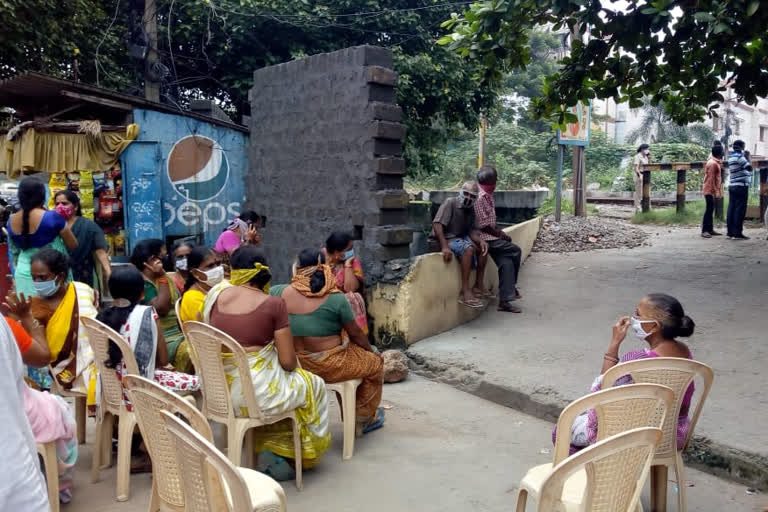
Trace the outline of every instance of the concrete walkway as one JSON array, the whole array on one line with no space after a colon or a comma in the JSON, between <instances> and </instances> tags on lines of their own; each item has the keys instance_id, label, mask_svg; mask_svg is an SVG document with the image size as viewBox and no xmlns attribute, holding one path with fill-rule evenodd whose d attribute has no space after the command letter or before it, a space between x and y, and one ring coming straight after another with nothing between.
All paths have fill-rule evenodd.
<instances>
[{"instance_id":1,"label":"concrete walkway","mask_svg":"<svg viewBox=\"0 0 768 512\"><path fill-rule=\"evenodd\" d=\"M551 424L464 393L447 386L412 376L405 383L385 386L384 398L393 406L387 412L387 423L384 428L357 441L354 457L348 461L341 461L342 442L341 425L334 405L332 418L333 446L319 467L305 474L304 491L297 492L292 482L284 482L290 512L389 512L394 510L428 512L497 512L513 510L517 484L529 467L551 460ZM134 475L131 479L131 500L124 503L114 502L115 469L103 472L103 480L96 485L89 484L88 469L90 462L89 443L78 463L74 501L61 510L65 512L146 512L152 480L149 475ZM758 495L748 495L743 487L697 471L688 471L688 511L758 511L768 498ZM675 500L674 483L670 483L669 500ZM670 511L676 510L674 501L670 501ZM535 510L530 502L527 510Z\"/></svg>"},{"instance_id":2,"label":"concrete walkway","mask_svg":"<svg viewBox=\"0 0 768 512\"><path fill-rule=\"evenodd\" d=\"M534 253L524 266L520 286L525 299L519 304L525 311L520 315L498 313L494 309L476 321L411 346L408 353L426 375L491 400L552 420L566 403L586 393L602 365L602 357L610 341L612 325L620 315L631 314L638 300L648 292L666 292L678 298L697 325L695 337L689 340L695 358L713 366L716 372L715 384L696 432L712 440L709 444L698 443L694 455L702 462L765 488L768 483L768 445L764 428L768 422L765 364L768 354L768 320L765 313L768 302L768 244L765 240L765 230L746 230L751 241L729 241L722 237L702 240L697 229L649 228L651 246L628 250L610 250L565 254ZM620 352L645 346L630 333Z\"/></svg>"}]
</instances>

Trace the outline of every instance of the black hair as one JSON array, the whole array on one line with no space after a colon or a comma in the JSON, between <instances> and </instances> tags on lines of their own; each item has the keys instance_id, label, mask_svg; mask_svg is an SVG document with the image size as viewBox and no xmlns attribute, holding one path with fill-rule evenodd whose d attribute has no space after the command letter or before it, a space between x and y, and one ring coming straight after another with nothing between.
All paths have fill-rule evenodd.
<instances>
[{"instance_id":1,"label":"black hair","mask_svg":"<svg viewBox=\"0 0 768 512\"><path fill-rule=\"evenodd\" d=\"M484 165L478 170L477 175L477 179L478 183L483 184L488 184L488 182L497 177L497 173L496 169L492 166L488 165Z\"/></svg>"},{"instance_id":2,"label":"black hair","mask_svg":"<svg viewBox=\"0 0 768 512\"><path fill-rule=\"evenodd\" d=\"M185 292L191 288L195 284L196 280L191 271L198 268L209 255L213 254L213 250L205 246L195 246L186 257L187 261L187 267L188 275L185 282L184 292Z\"/></svg>"},{"instance_id":3,"label":"black hair","mask_svg":"<svg viewBox=\"0 0 768 512\"><path fill-rule=\"evenodd\" d=\"M166 243L159 239L145 239L138 242L134 248L130 258L131 262L140 272L144 270L144 264L153 257L160 257L161 252Z\"/></svg>"},{"instance_id":4,"label":"black hair","mask_svg":"<svg viewBox=\"0 0 768 512\"><path fill-rule=\"evenodd\" d=\"M695 323L690 317L686 315L680 302L675 298L666 294L655 293L649 294L646 298L653 306L656 310L660 312L664 318L659 320L664 338L669 339L673 339L677 337L689 337L693 335L695 327Z\"/></svg>"},{"instance_id":5,"label":"black hair","mask_svg":"<svg viewBox=\"0 0 768 512\"><path fill-rule=\"evenodd\" d=\"M640 152L650 148L650 146L649 145L644 143L639 146L636 152L636 153L640 153Z\"/></svg>"},{"instance_id":6,"label":"black hair","mask_svg":"<svg viewBox=\"0 0 768 512\"><path fill-rule=\"evenodd\" d=\"M318 260L321 263L325 263L325 257L322 252L314 249L305 249L298 255L298 267L301 268L313 266L318 264ZM313 294L319 292L326 284L325 275L321 270L317 270L310 278L310 288Z\"/></svg>"},{"instance_id":7,"label":"black hair","mask_svg":"<svg viewBox=\"0 0 768 512\"><path fill-rule=\"evenodd\" d=\"M251 223L259 225L261 224L261 219L260 215L256 212L252 210L247 210L242 212L238 216L238 218L247 223Z\"/></svg>"},{"instance_id":8,"label":"black hair","mask_svg":"<svg viewBox=\"0 0 768 512\"><path fill-rule=\"evenodd\" d=\"M349 244L353 239L350 233L338 231L332 233L328 238L325 243L325 247L328 253L333 253L346 250Z\"/></svg>"},{"instance_id":9,"label":"black hair","mask_svg":"<svg viewBox=\"0 0 768 512\"><path fill-rule=\"evenodd\" d=\"M114 299L124 299L130 301L128 306L110 306L102 309L95 318L118 332L127 320L133 310L140 300L144 291L144 281L142 273L132 266L123 265L115 267L108 281L109 292ZM123 358L119 348L114 342L110 341L108 347L108 359L103 363L109 368L116 368Z\"/></svg>"},{"instance_id":10,"label":"black hair","mask_svg":"<svg viewBox=\"0 0 768 512\"><path fill-rule=\"evenodd\" d=\"M739 150L743 151L745 149L746 145L744 141L739 139L740 140L735 140L732 145L733 149L735 150Z\"/></svg>"},{"instance_id":11,"label":"black hair","mask_svg":"<svg viewBox=\"0 0 768 512\"><path fill-rule=\"evenodd\" d=\"M187 239L179 239L175 241L174 242L172 248L172 252L175 253L175 251L182 247L188 247L192 250L195 246L195 244L191 242Z\"/></svg>"},{"instance_id":12,"label":"black hair","mask_svg":"<svg viewBox=\"0 0 768 512\"><path fill-rule=\"evenodd\" d=\"M67 275L70 269L70 263L67 255L55 249L48 247L40 249L32 258L31 263L39 261L46 265L53 274L57 275L62 274Z\"/></svg>"},{"instance_id":13,"label":"black hair","mask_svg":"<svg viewBox=\"0 0 768 512\"><path fill-rule=\"evenodd\" d=\"M253 269L256 263L260 263L266 266L267 262L264 253L256 247L247 245L240 247L233 252L230 258L231 270ZM257 288L262 289L271 281L272 276L269 270L263 270L248 283Z\"/></svg>"},{"instance_id":14,"label":"black hair","mask_svg":"<svg viewBox=\"0 0 768 512\"><path fill-rule=\"evenodd\" d=\"M75 212L78 216L82 216L82 210L79 196L74 192L68 189L57 191L57 193L54 196L54 202L59 195L64 195L69 202L73 204Z\"/></svg>"},{"instance_id":15,"label":"black hair","mask_svg":"<svg viewBox=\"0 0 768 512\"><path fill-rule=\"evenodd\" d=\"M724 153L724 149L722 145L713 145L711 152L713 157L719 158L723 157Z\"/></svg>"},{"instance_id":16,"label":"black hair","mask_svg":"<svg viewBox=\"0 0 768 512\"><path fill-rule=\"evenodd\" d=\"M29 218L31 210L35 208L42 208L45 202L46 191L43 182L36 178L32 177L27 177L20 181L17 195L22 212L22 248L25 249L29 248L29 243L30 227Z\"/></svg>"}]
</instances>

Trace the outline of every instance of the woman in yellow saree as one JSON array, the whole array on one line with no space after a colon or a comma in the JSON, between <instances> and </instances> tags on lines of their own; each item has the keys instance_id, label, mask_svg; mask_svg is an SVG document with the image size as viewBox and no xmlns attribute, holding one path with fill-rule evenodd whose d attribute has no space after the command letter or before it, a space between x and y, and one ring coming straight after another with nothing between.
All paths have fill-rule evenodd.
<instances>
[{"instance_id":1,"label":"woman in yellow saree","mask_svg":"<svg viewBox=\"0 0 768 512\"><path fill-rule=\"evenodd\" d=\"M75 392L87 393L87 404L95 407L95 395L97 371L94 360L94 354L89 343L86 332L80 321L82 317L94 318L97 314L96 303L96 293L87 284L68 281L69 269L68 257L55 249L44 248L34 255L31 261L31 273L37 296L31 298L31 312L34 319L45 327L47 342L50 350L52 375L62 388ZM40 372L32 376L44 390L50 388L50 375L47 380ZM18 300L27 300L22 296Z\"/></svg>"},{"instance_id":2,"label":"woman in yellow saree","mask_svg":"<svg viewBox=\"0 0 768 512\"><path fill-rule=\"evenodd\" d=\"M328 428L328 403L325 385L321 378L298 367L285 302L268 294L271 276L262 252L253 246L244 246L234 251L231 257L231 280L215 286L208 292L203 309L204 321L228 334L242 345L247 353L252 382L242 383L232 354L223 353L222 358L233 401L243 416L247 412L241 386L252 385L262 410L267 416L295 410L302 442L303 466L309 468L315 466L330 446L331 438ZM285 460L295 458L291 424L286 421L256 429L254 445L259 457L259 468L277 480L292 479L293 475L290 466Z\"/></svg>"}]
</instances>

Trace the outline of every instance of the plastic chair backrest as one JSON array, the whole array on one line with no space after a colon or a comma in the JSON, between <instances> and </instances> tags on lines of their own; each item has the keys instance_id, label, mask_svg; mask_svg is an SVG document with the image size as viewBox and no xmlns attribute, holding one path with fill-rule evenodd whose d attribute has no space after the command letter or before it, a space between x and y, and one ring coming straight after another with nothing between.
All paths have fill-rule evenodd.
<instances>
[{"instance_id":1,"label":"plastic chair backrest","mask_svg":"<svg viewBox=\"0 0 768 512\"><path fill-rule=\"evenodd\" d=\"M577 416L591 409L596 409L598 430L597 441L633 429L643 427L662 427L666 416L671 413L674 402L674 393L670 388L656 384L632 384L602 390L585 396L569 404L562 412L558 420L553 462L553 465L557 465L569 456L572 425Z\"/></svg>"},{"instance_id":2,"label":"plastic chair backrest","mask_svg":"<svg viewBox=\"0 0 768 512\"><path fill-rule=\"evenodd\" d=\"M174 443L175 452L181 472L185 499L185 512L218 512L229 509L238 512L253 510L247 485L232 463L212 444L180 420L167 411L161 411L168 432ZM228 488L232 507L230 509L225 498L225 493L219 476L225 481Z\"/></svg>"},{"instance_id":3,"label":"plastic chair backrest","mask_svg":"<svg viewBox=\"0 0 768 512\"><path fill-rule=\"evenodd\" d=\"M645 427L628 431L605 439L583 450L554 467L553 471L542 484L538 506L538 512L557 510L556 506L562 495L564 486L568 478L576 472L583 469L586 473L586 487L583 494L582 509L592 512L634 512L643 486L648 476L655 447L662 438L661 428Z\"/></svg>"},{"instance_id":4,"label":"plastic chair backrest","mask_svg":"<svg viewBox=\"0 0 768 512\"><path fill-rule=\"evenodd\" d=\"M709 366L694 360L682 358L653 357L620 364L609 369L603 376L602 387L606 388L613 385L621 376L630 375L634 383L653 383L669 387L674 393L674 405L665 419L663 428L664 436L656 451L656 457L663 458L675 455L677 448L677 426L683 399L689 386L698 375L703 379L703 389L690 418L690 424L685 442L681 450L687 447L696 425L704 403L711 388L714 377L714 372Z\"/></svg>"},{"instance_id":5,"label":"plastic chair backrest","mask_svg":"<svg viewBox=\"0 0 768 512\"><path fill-rule=\"evenodd\" d=\"M126 375L139 375L137 362L130 346L121 335L108 326L97 320L91 318L81 317L81 321L86 328L101 381L102 404L110 413L119 414L123 400L122 385L115 369L109 368L104 364L109 358L108 351L109 341L114 342L120 350L126 369Z\"/></svg>"},{"instance_id":6,"label":"plastic chair backrest","mask_svg":"<svg viewBox=\"0 0 768 512\"><path fill-rule=\"evenodd\" d=\"M175 306L174 304L176 318L179 325L179 327L183 329L183 323L181 319L180 311L182 298L180 298L175 302Z\"/></svg>"},{"instance_id":7,"label":"plastic chair backrest","mask_svg":"<svg viewBox=\"0 0 768 512\"><path fill-rule=\"evenodd\" d=\"M153 476L156 480L158 495L163 502L184 511L184 497L182 485L181 471L177 463L174 444L167 431L161 411L166 411L184 418L204 439L213 442L213 436L207 420L188 402L176 394L149 380L137 375L128 375L123 378L123 384L129 396L144 440L147 446L153 465Z\"/></svg>"},{"instance_id":8,"label":"plastic chair backrest","mask_svg":"<svg viewBox=\"0 0 768 512\"><path fill-rule=\"evenodd\" d=\"M234 356L238 369L245 401L249 417L264 421L264 416L258 404L253 386L245 384L251 382L251 376L246 353L242 346L224 332L206 324L196 321L184 322L183 330L185 334L195 351L200 365L198 372L201 382L204 405L203 409L205 416L218 422L226 423L235 416L234 408L222 361L222 348L228 349Z\"/></svg>"}]
</instances>

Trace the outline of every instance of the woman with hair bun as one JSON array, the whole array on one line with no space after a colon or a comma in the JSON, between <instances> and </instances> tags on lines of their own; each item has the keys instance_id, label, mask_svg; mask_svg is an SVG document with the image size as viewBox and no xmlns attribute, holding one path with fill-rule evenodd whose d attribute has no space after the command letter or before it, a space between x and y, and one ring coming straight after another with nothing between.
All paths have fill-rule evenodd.
<instances>
[{"instance_id":1,"label":"woman with hair bun","mask_svg":"<svg viewBox=\"0 0 768 512\"><path fill-rule=\"evenodd\" d=\"M607 351L604 355L601 373L592 384L591 392L601 391L602 375L615 365L635 360L657 357L671 357L693 359L692 353L686 344L676 339L693 336L695 323L685 312L680 302L671 295L655 293L644 296L638 303L632 316L622 316L613 327L613 336ZM595 443L597 439L597 412L593 409L578 417L574 422L571 431L571 454L587 446ZM688 414L694 390L692 382L684 395L678 420L677 437L678 450L683 449L690 425ZM646 348L627 351L621 358L618 351L630 328L638 338L648 344ZM626 375L616 380L614 385L619 386L633 383L631 376Z\"/></svg>"}]
</instances>

